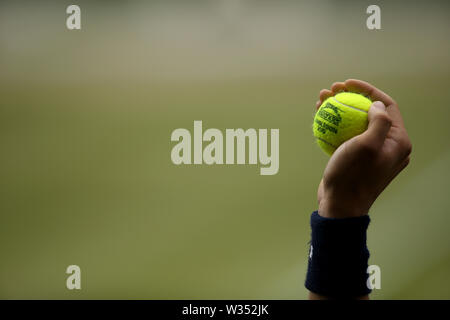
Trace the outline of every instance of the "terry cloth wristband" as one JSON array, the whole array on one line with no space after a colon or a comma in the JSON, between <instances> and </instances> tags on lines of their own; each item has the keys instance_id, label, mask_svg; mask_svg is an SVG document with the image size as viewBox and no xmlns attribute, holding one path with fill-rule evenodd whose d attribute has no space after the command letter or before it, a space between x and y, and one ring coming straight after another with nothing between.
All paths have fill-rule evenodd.
<instances>
[{"instance_id":1,"label":"terry cloth wristband","mask_svg":"<svg viewBox=\"0 0 450 320\"><path fill-rule=\"evenodd\" d=\"M305 287L312 292L332 298L353 298L365 295L372 292L367 286L368 272L367 274L369 252L366 245L366 233L370 220L369 216L365 216L339 219L333 218L325 218L321 216L316 211L312 213L310 222L312 230L308 269L305 283Z\"/></svg>"}]
</instances>

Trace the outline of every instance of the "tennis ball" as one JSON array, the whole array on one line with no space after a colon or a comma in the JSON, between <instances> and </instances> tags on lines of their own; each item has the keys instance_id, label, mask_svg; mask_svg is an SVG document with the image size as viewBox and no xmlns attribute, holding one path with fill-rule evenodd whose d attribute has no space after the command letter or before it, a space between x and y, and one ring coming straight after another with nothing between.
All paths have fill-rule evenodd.
<instances>
[{"instance_id":1,"label":"tennis ball","mask_svg":"<svg viewBox=\"0 0 450 320\"><path fill-rule=\"evenodd\" d=\"M342 143L351 138L362 133L367 129L368 123L368 112L372 102L371 100L361 94L348 92L342 92L325 100L316 113L313 125L313 132L318 144L327 154L331 155Z\"/></svg>"}]
</instances>

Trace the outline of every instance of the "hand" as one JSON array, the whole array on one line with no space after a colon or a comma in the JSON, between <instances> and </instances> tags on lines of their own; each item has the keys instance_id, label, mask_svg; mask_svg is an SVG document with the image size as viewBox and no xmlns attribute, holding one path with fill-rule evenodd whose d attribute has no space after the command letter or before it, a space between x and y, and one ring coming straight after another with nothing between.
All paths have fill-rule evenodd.
<instances>
[{"instance_id":1,"label":"hand","mask_svg":"<svg viewBox=\"0 0 450 320\"><path fill-rule=\"evenodd\" d=\"M373 102L368 113L368 129L363 133L343 143L332 155L327 165L318 189L319 216L338 218L361 216L367 214L372 204L389 183L408 165L412 147L397 104L390 96L368 83L358 80L350 79L343 82L337 82L332 85L331 90L321 90L320 99L316 105L316 111L325 99L342 91L356 92L368 96Z\"/></svg>"}]
</instances>

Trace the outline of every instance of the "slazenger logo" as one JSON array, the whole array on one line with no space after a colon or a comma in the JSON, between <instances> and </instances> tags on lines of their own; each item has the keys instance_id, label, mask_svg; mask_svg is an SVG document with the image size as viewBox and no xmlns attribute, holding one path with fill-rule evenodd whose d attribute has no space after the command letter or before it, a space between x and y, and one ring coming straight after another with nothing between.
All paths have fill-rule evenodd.
<instances>
[{"instance_id":1,"label":"slazenger logo","mask_svg":"<svg viewBox=\"0 0 450 320\"><path fill-rule=\"evenodd\" d=\"M329 103L327 103L324 107L319 110L319 116L323 119L330 123L336 125L334 126L339 126L339 125L342 120L342 118L340 114L341 110L335 106ZM331 108L332 113L327 110Z\"/></svg>"},{"instance_id":2,"label":"slazenger logo","mask_svg":"<svg viewBox=\"0 0 450 320\"><path fill-rule=\"evenodd\" d=\"M319 120L316 116L315 122L317 125L317 130L325 134L328 131L333 132L331 133L337 134L337 128L342 120L340 113L344 111L335 106L328 102L324 107L319 109L318 113L318 117L324 120L324 121Z\"/></svg>"}]
</instances>

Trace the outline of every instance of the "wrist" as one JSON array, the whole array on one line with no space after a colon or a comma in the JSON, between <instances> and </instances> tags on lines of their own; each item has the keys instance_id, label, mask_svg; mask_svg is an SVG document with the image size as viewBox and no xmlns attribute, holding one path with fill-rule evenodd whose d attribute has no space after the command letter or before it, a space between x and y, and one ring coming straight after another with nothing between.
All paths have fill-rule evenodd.
<instances>
[{"instance_id":1,"label":"wrist","mask_svg":"<svg viewBox=\"0 0 450 320\"><path fill-rule=\"evenodd\" d=\"M364 296L371 292L371 288L367 284L368 275L367 270L368 266L369 252L366 243L367 238L366 234L370 219L367 215L359 217L340 219L332 219L319 216L317 212L313 212L310 219L311 231L311 237L308 264L308 269L305 284L307 289L317 295L330 298L339 299L357 298Z\"/></svg>"},{"instance_id":2,"label":"wrist","mask_svg":"<svg viewBox=\"0 0 450 320\"><path fill-rule=\"evenodd\" d=\"M368 214L368 206L365 205L356 201L347 201L343 198L335 197L337 198L329 197L325 197L319 202L318 213L321 216L327 218L341 218L358 217L363 216Z\"/></svg>"}]
</instances>

